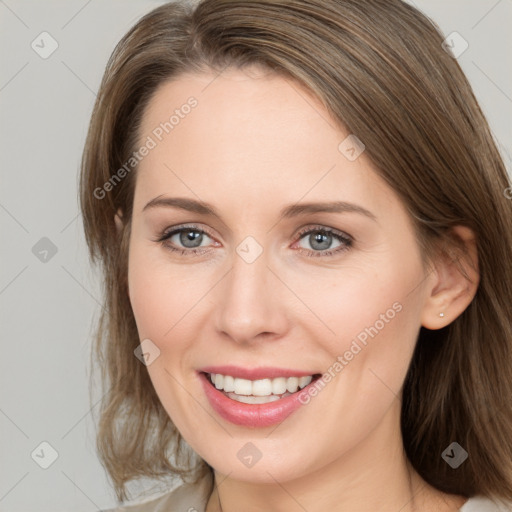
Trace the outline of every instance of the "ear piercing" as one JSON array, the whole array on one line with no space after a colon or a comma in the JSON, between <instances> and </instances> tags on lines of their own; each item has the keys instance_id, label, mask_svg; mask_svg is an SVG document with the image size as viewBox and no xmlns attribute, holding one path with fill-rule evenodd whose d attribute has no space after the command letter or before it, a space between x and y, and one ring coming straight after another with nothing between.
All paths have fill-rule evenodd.
<instances>
[{"instance_id":1,"label":"ear piercing","mask_svg":"<svg viewBox=\"0 0 512 512\"><path fill-rule=\"evenodd\" d=\"M445 316L444 313L445 312L441 312L440 314L439 312L439 315L441 318Z\"/></svg>"}]
</instances>

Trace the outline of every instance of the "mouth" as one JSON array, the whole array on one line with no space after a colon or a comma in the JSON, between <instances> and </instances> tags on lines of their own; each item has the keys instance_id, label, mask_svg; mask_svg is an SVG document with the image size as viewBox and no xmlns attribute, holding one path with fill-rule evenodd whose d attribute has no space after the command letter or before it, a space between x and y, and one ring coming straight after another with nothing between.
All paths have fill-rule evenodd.
<instances>
[{"instance_id":1,"label":"mouth","mask_svg":"<svg viewBox=\"0 0 512 512\"><path fill-rule=\"evenodd\" d=\"M220 391L229 398L238 402L248 404L264 404L274 402L296 393L304 388L314 380L320 377L320 373L307 376L300 376L268 378L253 380L246 379L218 373L205 373L207 379L216 389Z\"/></svg>"},{"instance_id":2,"label":"mouth","mask_svg":"<svg viewBox=\"0 0 512 512\"><path fill-rule=\"evenodd\" d=\"M251 371L235 369L231 371L233 367L225 367L220 374L221 369L197 372L206 396L213 410L221 417L231 423L247 427L265 427L280 423L306 403L301 398L301 393L308 393L308 388L313 385L322 375L318 373L308 375L304 372L281 371L274 369L267 371L260 369ZM248 379L248 376L255 376L259 378Z\"/></svg>"}]
</instances>

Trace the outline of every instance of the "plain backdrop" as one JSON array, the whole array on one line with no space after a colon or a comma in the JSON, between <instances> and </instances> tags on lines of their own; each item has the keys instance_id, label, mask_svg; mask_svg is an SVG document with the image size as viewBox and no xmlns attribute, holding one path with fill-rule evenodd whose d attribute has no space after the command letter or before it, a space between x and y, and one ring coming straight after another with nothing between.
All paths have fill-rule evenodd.
<instances>
[{"instance_id":1,"label":"plain backdrop","mask_svg":"<svg viewBox=\"0 0 512 512\"><path fill-rule=\"evenodd\" d=\"M99 313L101 300L97 278L89 266L77 200L78 165L95 96L109 55L119 39L143 14L164 2L152 0L0 0L0 143L1 151L0 222L2 237L0 268L0 313L2 350L0 360L0 512L90 512L115 505L115 498L95 452L93 415L99 396L90 404L88 392L91 328ZM414 4L434 19L446 35L456 32L470 45L458 58L469 79L492 128L510 170L512 149L512 80L510 56L512 52L512 0L415 0Z\"/></svg>"}]
</instances>

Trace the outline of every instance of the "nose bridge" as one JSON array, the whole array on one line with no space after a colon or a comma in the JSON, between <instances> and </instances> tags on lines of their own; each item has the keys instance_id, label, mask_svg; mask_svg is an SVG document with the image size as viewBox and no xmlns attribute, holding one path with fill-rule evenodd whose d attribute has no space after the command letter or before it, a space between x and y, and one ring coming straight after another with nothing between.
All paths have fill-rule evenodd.
<instances>
[{"instance_id":1,"label":"nose bridge","mask_svg":"<svg viewBox=\"0 0 512 512\"><path fill-rule=\"evenodd\" d=\"M218 330L224 333L237 342L249 342L262 333L279 334L284 328L284 316L281 309L283 305L278 303L276 291L277 283L270 282L275 279L268 267L269 262L268 253L254 240L249 237L238 246L233 254L231 271L226 275L224 284L221 288L218 306Z\"/></svg>"}]
</instances>

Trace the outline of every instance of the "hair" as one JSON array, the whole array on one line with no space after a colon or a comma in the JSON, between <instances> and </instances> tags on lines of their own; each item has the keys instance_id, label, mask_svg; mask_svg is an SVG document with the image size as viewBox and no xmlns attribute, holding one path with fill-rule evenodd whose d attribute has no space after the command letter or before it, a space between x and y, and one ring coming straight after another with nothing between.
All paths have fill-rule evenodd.
<instances>
[{"instance_id":1,"label":"hair","mask_svg":"<svg viewBox=\"0 0 512 512\"><path fill-rule=\"evenodd\" d=\"M139 477L159 478L173 474L193 480L213 469L198 457L193 457L156 395L146 369L132 353L140 342L127 291L128 248L136 173L136 167L106 193L98 193L137 148L141 119L156 89L186 73L221 72L228 67L240 69L255 65L301 84L317 98L338 123L361 140L378 173L398 195L410 214L423 254L431 256L440 247L449 252L458 245L452 229L459 225L470 227L476 238L480 279L475 297L463 313L446 327L435 331L421 327L403 389L401 421L404 450L411 464L424 480L441 491L469 497L476 495L512 499L512 206L505 193L511 183L485 118L456 59L442 48L443 36L435 24L416 9L399 0L206 0L195 3L181 1L164 4L141 18L118 43L107 64L94 107L81 163L80 202L86 239L92 263L102 265L104 306L97 324L93 352L101 372L104 395L100 407L97 440L98 454L112 481L119 501L127 499L126 483ZM455 440L470 454L467 460L455 471L441 458L442 451ZM118 232L113 218L120 209L125 226Z\"/></svg>"}]
</instances>

